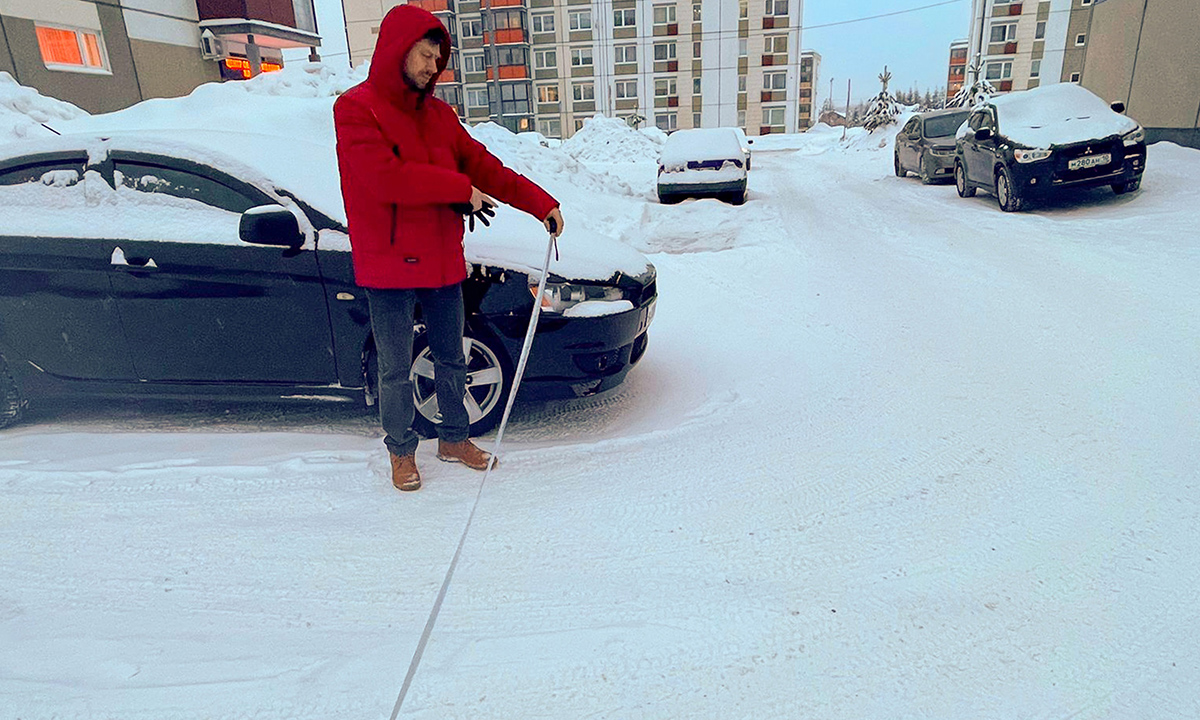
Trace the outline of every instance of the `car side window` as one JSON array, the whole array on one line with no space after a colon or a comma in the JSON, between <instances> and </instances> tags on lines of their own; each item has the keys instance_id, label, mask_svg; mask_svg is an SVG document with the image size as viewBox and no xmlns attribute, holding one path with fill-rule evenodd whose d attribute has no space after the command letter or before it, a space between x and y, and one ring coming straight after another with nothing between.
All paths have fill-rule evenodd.
<instances>
[{"instance_id":1,"label":"car side window","mask_svg":"<svg viewBox=\"0 0 1200 720\"><path fill-rule=\"evenodd\" d=\"M919 125L919 118L914 117L909 120L902 130L902 134L909 136L916 135Z\"/></svg>"},{"instance_id":2,"label":"car side window","mask_svg":"<svg viewBox=\"0 0 1200 720\"><path fill-rule=\"evenodd\" d=\"M63 186L77 183L84 176L86 159L83 155L76 157L50 161L40 161L13 165L0 171L0 186L17 185L33 182L42 182L43 184Z\"/></svg>"},{"instance_id":3,"label":"car side window","mask_svg":"<svg viewBox=\"0 0 1200 720\"><path fill-rule=\"evenodd\" d=\"M217 176L208 176L182 169L156 163L118 160L114 165L115 177L121 185L141 192L159 193L196 201L227 211L240 214L253 207L274 202L264 196L257 197L220 181Z\"/></svg>"}]
</instances>

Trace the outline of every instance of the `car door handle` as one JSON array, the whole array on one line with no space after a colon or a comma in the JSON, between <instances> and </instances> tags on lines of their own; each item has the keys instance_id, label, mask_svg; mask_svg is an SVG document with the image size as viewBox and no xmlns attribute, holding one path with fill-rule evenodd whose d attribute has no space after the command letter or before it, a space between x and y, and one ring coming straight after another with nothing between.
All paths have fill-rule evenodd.
<instances>
[{"instance_id":1,"label":"car door handle","mask_svg":"<svg viewBox=\"0 0 1200 720\"><path fill-rule=\"evenodd\" d=\"M117 269L129 271L144 271L157 270L158 267L153 258L142 261L135 259L132 263L127 259L122 249L118 245L113 252L110 261L111 266Z\"/></svg>"}]
</instances>

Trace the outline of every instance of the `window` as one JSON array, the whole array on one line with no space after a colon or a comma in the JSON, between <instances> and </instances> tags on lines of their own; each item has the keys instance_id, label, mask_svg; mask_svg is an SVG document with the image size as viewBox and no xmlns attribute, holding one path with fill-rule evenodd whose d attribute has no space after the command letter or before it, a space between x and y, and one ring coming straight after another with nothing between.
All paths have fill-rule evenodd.
<instances>
[{"instance_id":1,"label":"window","mask_svg":"<svg viewBox=\"0 0 1200 720\"><path fill-rule=\"evenodd\" d=\"M1032 60L1030 75L1031 78L1038 78L1040 75L1040 68L1041 60Z\"/></svg>"},{"instance_id":2,"label":"window","mask_svg":"<svg viewBox=\"0 0 1200 720\"><path fill-rule=\"evenodd\" d=\"M702 57L702 41L693 41L693 58L698 59Z\"/></svg>"},{"instance_id":3,"label":"window","mask_svg":"<svg viewBox=\"0 0 1200 720\"><path fill-rule=\"evenodd\" d=\"M677 114L675 113L656 115L655 123L658 128L665 131L672 131L677 129Z\"/></svg>"},{"instance_id":4,"label":"window","mask_svg":"<svg viewBox=\"0 0 1200 720\"><path fill-rule=\"evenodd\" d=\"M489 103L488 92L485 90L467 90L467 103L468 107L488 107Z\"/></svg>"},{"instance_id":5,"label":"window","mask_svg":"<svg viewBox=\"0 0 1200 720\"><path fill-rule=\"evenodd\" d=\"M986 80L1003 80L1010 79L1012 75L1012 61L1005 61L1003 62L994 62L988 63L986 71Z\"/></svg>"},{"instance_id":6,"label":"window","mask_svg":"<svg viewBox=\"0 0 1200 720\"><path fill-rule=\"evenodd\" d=\"M539 14L532 16L532 28L534 33L549 33L555 31L555 16L552 14Z\"/></svg>"},{"instance_id":7,"label":"window","mask_svg":"<svg viewBox=\"0 0 1200 720\"><path fill-rule=\"evenodd\" d=\"M654 58L656 62L676 60L676 42L667 42L665 43L658 43L654 44Z\"/></svg>"},{"instance_id":8,"label":"window","mask_svg":"<svg viewBox=\"0 0 1200 720\"><path fill-rule=\"evenodd\" d=\"M535 67L538 69L553 69L557 68L556 50L535 50Z\"/></svg>"},{"instance_id":9,"label":"window","mask_svg":"<svg viewBox=\"0 0 1200 720\"><path fill-rule=\"evenodd\" d=\"M1093 4L1093 0L1081 0L1081 6L1090 6Z\"/></svg>"},{"instance_id":10,"label":"window","mask_svg":"<svg viewBox=\"0 0 1200 720\"><path fill-rule=\"evenodd\" d=\"M524 12L519 10L511 11L495 10L492 14L492 19L495 29L499 30L516 29L524 29Z\"/></svg>"},{"instance_id":11,"label":"window","mask_svg":"<svg viewBox=\"0 0 1200 720\"><path fill-rule=\"evenodd\" d=\"M693 113L692 125L695 129L701 127L701 113Z\"/></svg>"},{"instance_id":12,"label":"window","mask_svg":"<svg viewBox=\"0 0 1200 720\"><path fill-rule=\"evenodd\" d=\"M463 61L464 65L464 71L468 73L480 73L486 71L486 65L484 57L481 53L477 55L464 55Z\"/></svg>"},{"instance_id":13,"label":"window","mask_svg":"<svg viewBox=\"0 0 1200 720\"><path fill-rule=\"evenodd\" d=\"M632 99L638 97L637 84L637 80L618 80L616 83L616 97L619 99Z\"/></svg>"},{"instance_id":14,"label":"window","mask_svg":"<svg viewBox=\"0 0 1200 720\"><path fill-rule=\"evenodd\" d=\"M500 88L500 100L501 112L505 114L513 114L528 113L530 109L529 87L524 83L501 83ZM494 86L489 86L491 92Z\"/></svg>"},{"instance_id":15,"label":"window","mask_svg":"<svg viewBox=\"0 0 1200 720\"><path fill-rule=\"evenodd\" d=\"M676 6L672 4L670 5L655 5L652 10L653 16L653 24L656 25L676 24Z\"/></svg>"},{"instance_id":16,"label":"window","mask_svg":"<svg viewBox=\"0 0 1200 720\"><path fill-rule=\"evenodd\" d=\"M461 102L461 88L456 85L438 85L435 89L435 96L454 107L457 112Z\"/></svg>"},{"instance_id":17,"label":"window","mask_svg":"<svg viewBox=\"0 0 1200 720\"><path fill-rule=\"evenodd\" d=\"M519 46L505 46L499 45L494 48L495 54L493 55L493 49L489 48L485 50L485 57L490 58L495 57L494 65L499 66L522 66L526 65L527 59L526 48Z\"/></svg>"},{"instance_id":18,"label":"window","mask_svg":"<svg viewBox=\"0 0 1200 720\"><path fill-rule=\"evenodd\" d=\"M748 0L739 0L739 19L748 19Z\"/></svg>"},{"instance_id":19,"label":"window","mask_svg":"<svg viewBox=\"0 0 1200 720\"><path fill-rule=\"evenodd\" d=\"M748 47L746 38L739 39L738 52L738 57L746 57L748 54Z\"/></svg>"},{"instance_id":20,"label":"window","mask_svg":"<svg viewBox=\"0 0 1200 720\"><path fill-rule=\"evenodd\" d=\"M746 124L746 114L744 110L737 112L737 126L744 129Z\"/></svg>"},{"instance_id":21,"label":"window","mask_svg":"<svg viewBox=\"0 0 1200 720\"><path fill-rule=\"evenodd\" d=\"M594 84L590 82L584 83L575 83L572 87L574 101L591 101L595 99L594 88Z\"/></svg>"},{"instance_id":22,"label":"window","mask_svg":"<svg viewBox=\"0 0 1200 720\"><path fill-rule=\"evenodd\" d=\"M769 16L784 16L788 15L788 0L766 0L765 14Z\"/></svg>"},{"instance_id":23,"label":"window","mask_svg":"<svg viewBox=\"0 0 1200 720\"><path fill-rule=\"evenodd\" d=\"M781 107L764 108L764 125L771 126L781 126L785 125L785 108Z\"/></svg>"},{"instance_id":24,"label":"window","mask_svg":"<svg viewBox=\"0 0 1200 720\"><path fill-rule=\"evenodd\" d=\"M677 95L677 81L673 78L661 78L655 80L655 91L654 93L656 97L672 97Z\"/></svg>"},{"instance_id":25,"label":"window","mask_svg":"<svg viewBox=\"0 0 1200 720\"><path fill-rule=\"evenodd\" d=\"M788 49L787 44L788 38L786 34L773 35L765 36L764 41L764 52L767 54L786 54Z\"/></svg>"},{"instance_id":26,"label":"window","mask_svg":"<svg viewBox=\"0 0 1200 720\"><path fill-rule=\"evenodd\" d=\"M738 76L738 92L742 93L746 92L746 75L743 74Z\"/></svg>"},{"instance_id":27,"label":"window","mask_svg":"<svg viewBox=\"0 0 1200 720\"><path fill-rule=\"evenodd\" d=\"M216 177L204 176L158 163L150 164L133 161L116 161L113 169L124 186L150 194L160 194L196 201L234 213L241 213L264 202L262 198L243 194Z\"/></svg>"},{"instance_id":28,"label":"window","mask_svg":"<svg viewBox=\"0 0 1200 720\"><path fill-rule=\"evenodd\" d=\"M557 138L561 136L561 119L544 119L538 121L538 129L541 134L547 137L552 137Z\"/></svg>"},{"instance_id":29,"label":"window","mask_svg":"<svg viewBox=\"0 0 1200 720\"><path fill-rule=\"evenodd\" d=\"M693 95L702 95L702 81L700 77L693 77Z\"/></svg>"},{"instance_id":30,"label":"window","mask_svg":"<svg viewBox=\"0 0 1200 720\"><path fill-rule=\"evenodd\" d=\"M631 28L636 27L636 11L633 7L628 9L618 9L614 11L614 28Z\"/></svg>"},{"instance_id":31,"label":"window","mask_svg":"<svg viewBox=\"0 0 1200 720\"><path fill-rule=\"evenodd\" d=\"M1041 40L1045 38L1046 26L1046 21L1040 21L1036 23L1035 35L1035 39Z\"/></svg>"},{"instance_id":32,"label":"window","mask_svg":"<svg viewBox=\"0 0 1200 720\"><path fill-rule=\"evenodd\" d=\"M557 103L559 100L559 89L557 85L539 85L537 88L538 103Z\"/></svg>"},{"instance_id":33,"label":"window","mask_svg":"<svg viewBox=\"0 0 1200 720\"><path fill-rule=\"evenodd\" d=\"M1075 46L1082 46L1086 44L1086 34L1080 34L1076 35L1075 42Z\"/></svg>"},{"instance_id":34,"label":"window","mask_svg":"<svg viewBox=\"0 0 1200 720\"><path fill-rule=\"evenodd\" d=\"M585 48L577 48L571 49L571 65L574 67L583 67L593 65L593 56L591 47Z\"/></svg>"},{"instance_id":35,"label":"window","mask_svg":"<svg viewBox=\"0 0 1200 720\"><path fill-rule=\"evenodd\" d=\"M1010 42L1014 40L1016 36L1017 23L1005 23L1001 24L994 24L991 26L990 39L990 43L999 43Z\"/></svg>"},{"instance_id":36,"label":"window","mask_svg":"<svg viewBox=\"0 0 1200 720\"><path fill-rule=\"evenodd\" d=\"M107 73L107 63L103 45L98 31L50 27L36 25L36 33L43 64L49 69Z\"/></svg>"},{"instance_id":37,"label":"window","mask_svg":"<svg viewBox=\"0 0 1200 720\"><path fill-rule=\"evenodd\" d=\"M482 37L482 24L478 18L473 20L462 20L460 27L460 35L464 38L471 38Z\"/></svg>"},{"instance_id":38,"label":"window","mask_svg":"<svg viewBox=\"0 0 1200 720\"><path fill-rule=\"evenodd\" d=\"M763 76L763 89L768 91L773 90L782 90L786 89L787 74L785 70L781 72L765 72Z\"/></svg>"},{"instance_id":39,"label":"window","mask_svg":"<svg viewBox=\"0 0 1200 720\"><path fill-rule=\"evenodd\" d=\"M590 9L582 11L573 11L568 14L569 23L569 27L571 31L591 30L592 26Z\"/></svg>"},{"instance_id":40,"label":"window","mask_svg":"<svg viewBox=\"0 0 1200 720\"><path fill-rule=\"evenodd\" d=\"M637 45L618 45L614 47L615 63L619 64L628 63L637 63Z\"/></svg>"},{"instance_id":41,"label":"window","mask_svg":"<svg viewBox=\"0 0 1200 720\"><path fill-rule=\"evenodd\" d=\"M693 22L701 22L702 18L702 3L693 3Z\"/></svg>"},{"instance_id":42,"label":"window","mask_svg":"<svg viewBox=\"0 0 1200 720\"><path fill-rule=\"evenodd\" d=\"M1081 74L1077 72L1070 74L1070 82L1075 83L1080 82Z\"/></svg>"}]
</instances>

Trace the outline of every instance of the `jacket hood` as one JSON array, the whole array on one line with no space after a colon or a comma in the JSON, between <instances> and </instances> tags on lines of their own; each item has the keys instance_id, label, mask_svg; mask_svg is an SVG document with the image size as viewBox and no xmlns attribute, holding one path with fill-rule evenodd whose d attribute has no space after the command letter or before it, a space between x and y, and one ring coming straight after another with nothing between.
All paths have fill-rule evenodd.
<instances>
[{"instance_id":1,"label":"jacket hood","mask_svg":"<svg viewBox=\"0 0 1200 720\"><path fill-rule=\"evenodd\" d=\"M447 65L451 50L449 34L439 19L428 11L413 5L404 4L394 7L387 13L381 25L368 74L368 83L395 101L411 103L423 96L432 94L438 78ZM427 32L436 29L442 30L441 56L437 64L439 73L432 78L428 86L419 93L410 87L403 77L405 61L410 50Z\"/></svg>"}]
</instances>

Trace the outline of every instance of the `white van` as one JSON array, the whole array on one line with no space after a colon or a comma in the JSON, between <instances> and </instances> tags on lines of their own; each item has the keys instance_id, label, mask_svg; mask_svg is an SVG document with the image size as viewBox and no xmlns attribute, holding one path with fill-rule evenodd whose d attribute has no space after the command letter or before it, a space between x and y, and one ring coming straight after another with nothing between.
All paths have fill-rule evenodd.
<instances>
[{"instance_id":1,"label":"white van","mask_svg":"<svg viewBox=\"0 0 1200 720\"><path fill-rule=\"evenodd\" d=\"M689 197L715 197L735 205L741 205L746 199L747 171L744 149L735 131L729 128L679 130L670 135L663 147L659 161L657 191L661 203L673 203Z\"/></svg>"}]
</instances>

